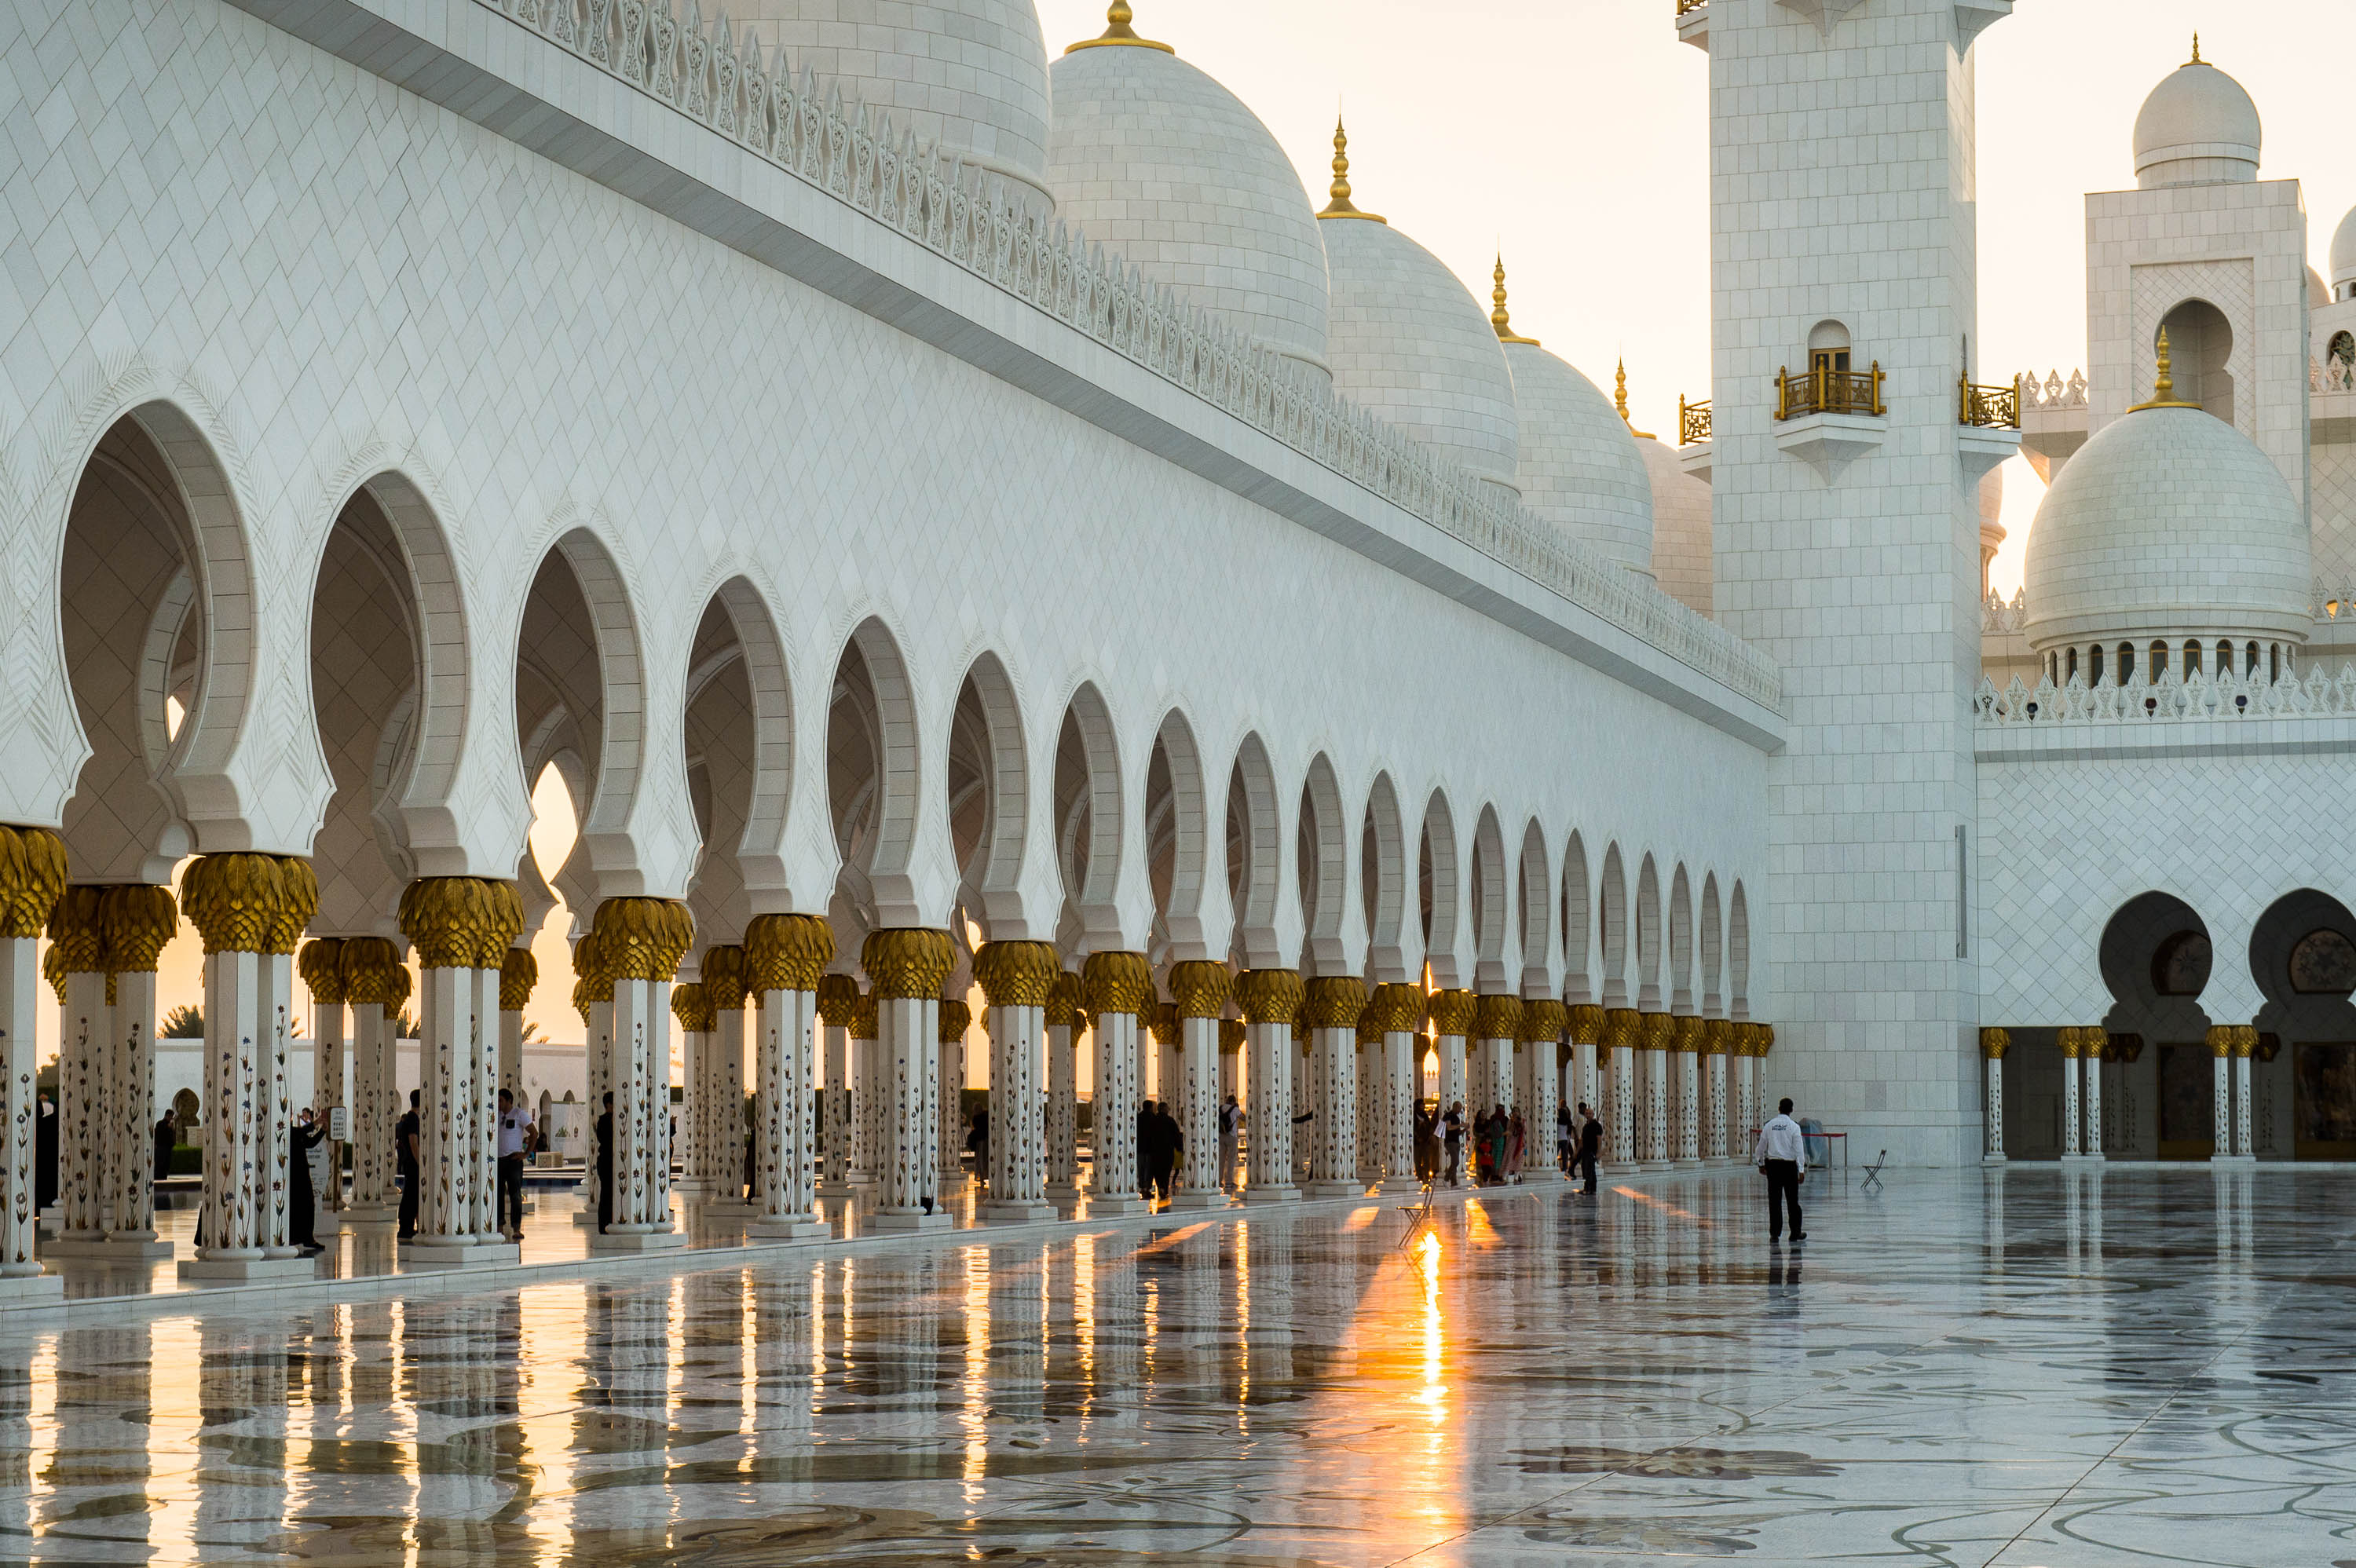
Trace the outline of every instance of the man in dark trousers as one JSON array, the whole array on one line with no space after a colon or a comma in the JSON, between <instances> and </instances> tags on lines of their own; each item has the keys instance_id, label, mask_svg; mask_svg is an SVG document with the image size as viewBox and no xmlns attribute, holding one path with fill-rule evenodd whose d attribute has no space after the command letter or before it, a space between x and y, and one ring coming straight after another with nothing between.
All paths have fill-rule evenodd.
<instances>
[{"instance_id":1,"label":"man in dark trousers","mask_svg":"<svg viewBox=\"0 0 2356 1568\"><path fill-rule=\"evenodd\" d=\"M1166 1202L1174 1193L1175 1174L1184 1143L1182 1127L1171 1112L1167 1101L1156 1104L1155 1123L1157 1160L1156 1183L1161 1198Z\"/></svg>"},{"instance_id":2,"label":"man in dark trousers","mask_svg":"<svg viewBox=\"0 0 2356 1568\"><path fill-rule=\"evenodd\" d=\"M1590 1196L1597 1192L1597 1164L1605 1132L1604 1125L1583 1101L1578 1107L1580 1119L1577 1160L1578 1173L1583 1181L1582 1193Z\"/></svg>"},{"instance_id":3,"label":"man in dark trousers","mask_svg":"<svg viewBox=\"0 0 2356 1568\"><path fill-rule=\"evenodd\" d=\"M1806 1157L1804 1139L1801 1129L1791 1115L1794 1103L1787 1097L1780 1101L1778 1114L1761 1129L1753 1161L1768 1179L1771 1243L1781 1240L1784 1216L1787 1210L1792 1241L1795 1243L1805 1240L1798 1196Z\"/></svg>"},{"instance_id":4,"label":"man in dark trousers","mask_svg":"<svg viewBox=\"0 0 2356 1568\"><path fill-rule=\"evenodd\" d=\"M421 1090L411 1090L408 1112L399 1119L394 1129L397 1171L402 1189L399 1214L398 1240L412 1241L416 1232L421 1193Z\"/></svg>"},{"instance_id":5,"label":"man in dark trousers","mask_svg":"<svg viewBox=\"0 0 2356 1568\"><path fill-rule=\"evenodd\" d=\"M594 1123L594 1166L597 1186L597 1232L602 1235L612 1221L614 1161L613 1149L614 1121L613 1113L614 1096L608 1092L603 1098L603 1111Z\"/></svg>"}]
</instances>

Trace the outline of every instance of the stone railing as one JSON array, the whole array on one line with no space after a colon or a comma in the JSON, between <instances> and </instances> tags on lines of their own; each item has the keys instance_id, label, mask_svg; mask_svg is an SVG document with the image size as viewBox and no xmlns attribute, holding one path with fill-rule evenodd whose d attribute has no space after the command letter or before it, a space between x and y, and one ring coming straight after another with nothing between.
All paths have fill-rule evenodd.
<instances>
[{"instance_id":1,"label":"stone railing","mask_svg":"<svg viewBox=\"0 0 2356 1568\"><path fill-rule=\"evenodd\" d=\"M2310 613L2316 620L2328 622L2356 621L2356 581L2334 582L2319 577L2314 580L2311 591ZM2026 631L2027 603L2025 587L2016 591L2011 600L2006 600L1998 591L1990 591L1983 605L1983 635L2020 633Z\"/></svg>"},{"instance_id":2,"label":"stone railing","mask_svg":"<svg viewBox=\"0 0 2356 1568\"><path fill-rule=\"evenodd\" d=\"M2171 667L2156 682L2146 680L2139 667L2124 687L2106 683L2089 687L2081 676L2058 688L2049 677L2029 688L2016 676L2001 691L1985 677L1975 700L1975 717L1979 726L2267 719L2306 717L2356 718L2356 665L2351 665L2335 678L2316 668L2305 677L2275 681L2198 671L2181 677Z\"/></svg>"},{"instance_id":3,"label":"stone railing","mask_svg":"<svg viewBox=\"0 0 2356 1568\"><path fill-rule=\"evenodd\" d=\"M766 57L749 33L739 38L723 15L707 23L694 1L595 0L476 0L1025 302L1744 697L1780 712L1781 673L1768 656L1592 550L1482 492L1472 476L1326 389L1076 234L1027 214L997 179L926 144L803 71L796 78L781 49Z\"/></svg>"},{"instance_id":4,"label":"stone railing","mask_svg":"<svg viewBox=\"0 0 2356 1568\"><path fill-rule=\"evenodd\" d=\"M2051 372L2041 386L2032 372L2021 372L2016 379L2019 400L2019 413L2083 409L2087 407L2088 384L2082 371L2076 369L2065 383L2056 371Z\"/></svg>"},{"instance_id":5,"label":"stone railing","mask_svg":"<svg viewBox=\"0 0 2356 1568\"><path fill-rule=\"evenodd\" d=\"M2356 389L2356 367L2334 354L2320 362L2310 360L2310 389L2314 391L2339 392Z\"/></svg>"},{"instance_id":6,"label":"stone railing","mask_svg":"<svg viewBox=\"0 0 2356 1568\"><path fill-rule=\"evenodd\" d=\"M2017 589L2009 602L1997 591L1990 590L1983 605L1983 635L2007 635L2019 633L2024 629L2026 614L2025 589Z\"/></svg>"}]
</instances>

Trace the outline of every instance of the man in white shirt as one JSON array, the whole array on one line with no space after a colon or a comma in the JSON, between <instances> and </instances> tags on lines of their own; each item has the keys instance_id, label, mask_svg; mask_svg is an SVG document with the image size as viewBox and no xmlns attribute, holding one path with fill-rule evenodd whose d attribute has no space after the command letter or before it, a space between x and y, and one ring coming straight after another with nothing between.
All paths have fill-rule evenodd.
<instances>
[{"instance_id":1,"label":"man in white shirt","mask_svg":"<svg viewBox=\"0 0 2356 1568\"><path fill-rule=\"evenodd\" d=\"M516 1104L509 1090L503 1088L498 1092L498 1206L503 1232L511 1240L521 1242L521 1188L525 1158L535 1125L530 1114Z\"/></svg>"},{"instance_id":2,"label":"man in white shirt","mask_svg":"<svg viewBox=\"0 0 2356 1568\"><path fill-rule=\"evenodd\" d=\"M1767 1179L1769 1186L1771 1243L1782 1240L1784 1212L1787 1209L1793 1242L1804 1241L1798 1194L1806 1157L1804 1139L1799 1125L1791 1116L1794 1102L1787 1097L1779 1102L1779 1113L1761 1128L1753 1161Z\"/></svg>"}]
</instances>

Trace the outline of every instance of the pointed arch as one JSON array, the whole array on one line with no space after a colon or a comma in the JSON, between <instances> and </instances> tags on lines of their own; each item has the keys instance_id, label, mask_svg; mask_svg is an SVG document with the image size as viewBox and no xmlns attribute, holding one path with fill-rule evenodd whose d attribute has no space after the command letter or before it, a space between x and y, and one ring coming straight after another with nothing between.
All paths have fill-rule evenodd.
<instances>
[{"instance_id":1,"label":"pointed arch","mask_svg":"<svg viewBox=\"0 0 2356 1568\"><path fill-rule=\"evenodd\" d=\"M1475 987L1485 994L1500 994L1518 989L1504 965L1508 933L1510 883L1498 816L1494 805L1484 805L1476 821L1472 855L1470 898L1475 959Z\"/></svg>"},{"instance_id":2,"label":"pointed arch","mask_svg":"<svg viewBox=\"0 0 2356 1568\"><path fill-rule=\"evenodd\" d=\"M752 913L785 912L788 884L784 864L784 842L795 769L795 703L783 640L767 602L747 577L739 574L722 582L710 602L725 616L736 642L732 657L741 662L751 709L753 773L743 832L735 848ZM700 668L691 673L689 701L693 702L697 677L708 678L712 672Z\"/></svg>"},{"instance_id":3,"label":"pointed arch","mask_svg":"<svg viewBox=\"0 0 2356 1568\"><path fill-rule=\"evenodd\" d=\"M1376 983L1403 983L1414 978L1408 971L1405 941L1407 888L1403 830L1397 794L1387 772L1381 772L1373 782L1362 819L1360 879L1362 907L1369 942L1367 966L1370 978Z\"/></svg>"},{"instance_id":4,"label":"pointed arch","mask_svg":"<svg viewBox=\"0 0 2356 1568\"><path fill-rule=\"evenodd\" d=\"M1079 952L1124 942L1117 902L1125 833L1124 795L1117 738L1110 713L1099 689L1092 682L1082 682L1066 703L1058 731L1054 796L1057 862L1071 925L1076 922Z\"/></svg>"},{"instance_id":5,"label":"pointed arch","mask_svg":"<svg viewBox=\"0 0 2356 1568\"><path fill-rule=\"evenodd\" d=\"M1705 875L1699 917L1699 1006L1703 1016L1712 1018L1724 1017L1724 936L1719 884L1714 870Z\"/></svg>"},{"instance_id":6,"label":"pointed arch","mask_svg":"<svg viewBox=\"0 0 2356 1568\"><path fill-rule=\"evenodd\" d=\"M1644 1011L1662 1010L1661 965L1662 910L1659 874L1653 856L1647 852L1640 864L1635 900L1633 931L1637 998L1634 1006Z\"/></svg>"},{"instance_id":7,"label":"pointed arch","mask_svg":"<svg viewBox=\"0 0 2356 1568\"><path fill-rule=\"evenodd\" d=\"M1670 894L1668 944L1668 996L1670 1010L1683 1016L1696 1010L1693 983L1694 924L1691 888L1687 868L1679 862L1673 870Z\"/></svg>"},{"instance_id":8,"label":"pointed arch","mask_svg":"<svg viewBox=\"0 0 2356 1568\"><path fill-rule=\"evenodd\" d=\"M1627 980L1627 950L1630 926L1626 875L1621 848L1616 841L1607 844L1599 895L1601 1006L1624 1008L1632 1004Z\"/></svg>"},{"instance_id":9,"label":"pointed arch","mask_svg":"<svg viewBox=\"0 0 2356 1568\"><path fill-rule=\"evenodd\" d=\"M1209 960L1226 955L1211 952L1205 941L1204 899L1209 851L1206 786L1201 756L1191 724L1181 710L1173 708L1160 725L1150 761L1146 807L1149 861L1156 901L1173 961Z\"/></svg>"},{"instance_id":10,"label":"pointed arch","mask_svg":"<svg viewBox=\"0 0 2356 1568\"><path fill-rule=\"evenodd\" d=\"M1739 878L1734 883L1730 899L1728 926L1729 1016L1737 1020L1749 1020L1750 935L1745 889Z\"/></svg>"},{"instance_id":11,"label":"pointed arch","mask_svg":"<svg viewBox=\"0 0 2356 1568\"><path fill-rule=\"evenodd\" d=\"M1435 788L1428 800L1419 835L1418 881L1426 959L1431 970L1432 984L1442 988L1462 988L1471 977L1457 971L1462 914L1459 905L1462 872L1458 842L1450 805L1443 789Z\"/></svg>"},{"instance_id":12,"label":"pointed arch","mask_svg":"<svg viewBox=\"0 0 2356 1568\"><path fill-rule=\"evenodd\" d=\"M1341 936L1347 890L1347 836L1339 785L1330 759L1322 752L1312 758L1302 781L1296 823L1296 871L1304 922L1304 952L1300 965L1304 975L1337 975L1344 972Z\"/></svg>"},{"instance_id":13,"label":"pointed arch","mask_svg":"<svg viewBox=\"0 0 2356 1568\"><path fill-rule=\"evenodd\" d=\"M938 925L943 912L923 908L910 874L921 804L922 773L921 738L913 689L897 640L879 618L869 617L853 629L837 663L828 717L828 793L843 872L838 876L837 899L848 899L869 928Z\"/></svg>"},{"instance_id":14,"label":"pointed arch","mask_svg":"<svg viewBox=\"0 0 2356 1568\"><path fill-rule=\"evenodd\" d=\"M1589 869L1581 834L1574 828L1569 837L1564 857L1561 898L1565 998L1575 1005L1591 1003L1596 994L1591 976L1593 916Z\"/></svg>"},{"instance_id":15,"label":"pointed arch","mask_svg":"<svg viewBox=\"0 0 2356 1568\"><path fill-rule=\"evenodd\" d=\"M1235 944L1242 967L1280 967L1293 962L1293 955L1279 952L1277 923L1280 868L1280 810L1274 775L1264 743L1255 731L1245 736L1230 771L1226 817L1227 881L1236 918Z\"/></svg>"},{"instance_id":16,"label":"pointed arch","mask_svg":"<svg viewBox=\"0 0 2356 1568\"><path fill-rule=\"evenodd\" d=\"M1536 997L1548 997L1554 989L1548 961L1553 947L1552 921L1554 917L1551 867L1542 827L1535 817L1527 822L1522 838L1516 874L1516 898L1523 964L1522 985L1523 994Z\"/></svg>"},{"instance_id":17,"label":"pointed arch","mask_svg":"<svg viewBox=\"0 0 2356 1568\"><path fill-rule=\"evenodd\" d=\"M554 694L552 706L566 709L596 762L576 848L598 898L634 889L638 859L630 827L645 763L647 691L638 624L622 573L605 544L586 527L575 527L560 537L541 560L519 620L515 656L519 672L535 665ZM527 696L519 679L519 735L541 730L546 714L536 722L521 710ZM569 640L552 629L555 623L568 623ZM553 647L573 656L544 658Z\"/></svg>"},{"instance_id":18,"label":"pointed arch","mask_svg":"<svg viewBox=\"0 0 2356 1568\"><path fill-rule=\"evenodd\" d=\"M391 532L405 571L408 605L418 650L417 697L404 760L405 776L392 781L402 833L419 875L498 874L499 869L471 865L466 848L470 825L460 821L453 799L458 767L469 735L474 676L464 592L446 529L418 481L397 468L373 474L355 492L371 500Z\"/></svg>"},{"instance_id":19,"label":"pointed arch","mask_svg":"<svg viewBox=\"0 0 2356 1568\"><path fill-rule=\"evenodd\" d=\"M998 655L986 651L975 659L959 688L943 770L952 854L959 877L958 900L983 925L987 938L1001 934L992 923L1019 915L1019 904L1008 905L1017 893L1030 820L1026 752L1019 701L1012 680Z\"/></svg>"}]
</instances>

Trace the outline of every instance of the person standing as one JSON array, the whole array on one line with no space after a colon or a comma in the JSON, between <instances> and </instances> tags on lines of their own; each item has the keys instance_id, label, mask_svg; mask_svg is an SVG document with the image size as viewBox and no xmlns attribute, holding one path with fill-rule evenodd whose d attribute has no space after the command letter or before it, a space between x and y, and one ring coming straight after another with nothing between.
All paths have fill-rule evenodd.
<instances>
[{"instance_id":1,"label":"person standing","mask_svg":"<svg viewBox=\"0 0 2356 1568\"><path fill-rule=\"evenodd\" d=\"M613 1094L608 1093L604 1095L603 1111L594 1123L594 1164L598 1192L597 1233L604 1234L611 1221L613 1204L614 1136Z\"/></svg>"},{"instance_id":2,"label":"person standing","mask_svg":"<svg viewBox=\"0 0 2356 1568\"><path fill-rule=\"evenodd\" d=\"M1462 1173L1462 1149L1465 1130L1464 1108L1461 1100L1451 1104L1442 1119L1442 1148L1445 1175L1448 1185L1452 1187L1460 1185Z\"/></svg>"},{"instance_id":3,"label":"person standing","mask_svg":"<svg viewBox=\"0 0 2356 1568\"><path fill-rule=\"evenodd\" d=\"M537 1128L530 1114L515 1104L511 1091L503 1087L498 1093L498 1126L497 1187L498 1207L502 1232L511 1241L521 1242L522 1185L524 1164Z\"/></svg>"},{"instance_id":4,"label":"person standing","mask_svg":"<svg viewBox=\"0 0 2356 1568\"><path fill-rule=\"evenodd\" d=\"M1578 1164L1585 1195L1594 1195L1597 1190L1597 1164L1605 1133L1604 1125L1583 1101L1578 1107L1582 1120L1580 1129Z\"/></svg>"},{"instance_id":5,"label":"person standing","mask_svg":"<svg viewBox=\"0 0 2356 1568\"><path fill-rule=\"evenodd\" d=\"M1230 1094L1226 1097L1219 1113L1219 1185L1224 1191L1234 1186L1238 1163L1239 1139L1244 1115L1236 1095Z\"/></svg>"},{"instance_id":6,"label":"person standing","mask_svg":"<svg viewBox=\"0 0 2356 1568\"><path fill-rule=\"evenodd\" d=\"M1567 1177L1572 1174L1576 1165L1577 1130L1572 1113L1568 1104L1558 1103L1556 1109L1556 1149L1558 1168Z\"/></svg>"},{"instance_id":7,"label":"person standing","mask_svg":"<svg viewBox=\"0 0 2356 1568\"><path fill-rule=\"evenodd\" d=\"M312 1152L324 1138L325 1127L316 1121L312 1108L305 1105L289 1131L288 1242L307 1254L315 1254L326 1249L316 1238L316 1191L311 1160Z\"/></svg>"},{"instance_id":8,"label":"person standing","mask_svg":"<svg viewBox=\"0 0 2356 1568\"><path fill-rule=\"evenodd\" d=\"M1162 1200L1168 1201L1174 1193L1176 1176L1184 1147L1183 1129L1170 1110L1167 1102L1159 1102L1156 1107L1156 1145L1159 1156L1158 1185Z\"/></svg>"},{"instance_id":9,"label":"person standing","mask_svg":"<svg viewBox=\"0 0 2356 1568\"><path fill-rule=\"evenodd\" d=\"M57 1201L59 1187L59 1124L56 1106L46 1090L38 1093L35 1147L35 1209L37 1213L46 1211Z\"/></svg>"},{"instance_id":10,"label":"person standing","mask_svg":"<svg viewBox=\"0 0 2356 1568\"><path fill-rule=\"evenodd\" d=\"M1753 1160L1768 1181L1771 1243L1781 1241L1786 1210L1792 1240L1796 1243L1805 1239L1798 1194L1805 1162L1805 1144L1801 1129L1791 1115L1794 1102L1787 1097L1780 1100L1778 1113L1761 1128Z\"/></svg>"},{"instance_id":11,"label":"person standing","mask_svg":"<svg viewBox=\"0 0 2356 1568\"><path fill-rule=\"evenodd\" d=\"M178 1140L178 1126L176 1110L167 1108L155 1125L153 1134L153 1178L159 1182L171 1175L172 1156Z\"/></svg>"},{"instance_id":12,"label":"person standing","mask_svg":"<svg viewBox=\"0 0 2356 1568\"><path fill-rule=\"evenodd\" d=\"M411 1090L408 1111L398 1120L394 1130L397 1172L402 1189L397 1236L400 1241L412 1241L415 1236L421 1194L421 1090Z\"/></svg>"}]
</instances>

